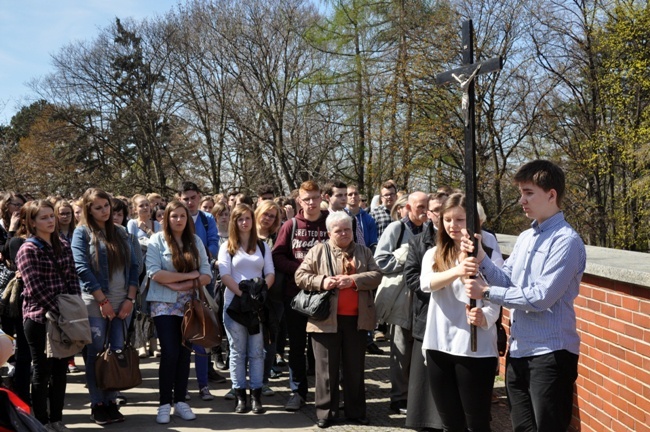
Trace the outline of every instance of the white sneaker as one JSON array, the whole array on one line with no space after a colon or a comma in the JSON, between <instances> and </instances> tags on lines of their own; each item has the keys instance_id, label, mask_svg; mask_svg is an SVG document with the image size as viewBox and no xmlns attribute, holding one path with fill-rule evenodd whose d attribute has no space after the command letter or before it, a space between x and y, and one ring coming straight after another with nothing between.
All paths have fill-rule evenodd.
<instances>
[{"instance_id":1,"label":"white sneaker","mask_svg":"<svg viewBox=\"0 0 650 432\"><path fill-rule=\"evenodd\" d=\"M192 420L196 419L196 415L192 411L188 404L184 402L177 402L174 406L174 415L179 417L185 420Z\"/></svg>"},{"instance_id":2,"label":"white sneaker","mask_svg":"<svg viewBox=\"0 0 650 432\"><path fill-rule=\"evenodd\" d=\"M166 404L158 407L158 411L156 419L156 422L160 424L166 424L170 422L170 418L171 406L170 404Z\"/></svg>"}]
</instances>

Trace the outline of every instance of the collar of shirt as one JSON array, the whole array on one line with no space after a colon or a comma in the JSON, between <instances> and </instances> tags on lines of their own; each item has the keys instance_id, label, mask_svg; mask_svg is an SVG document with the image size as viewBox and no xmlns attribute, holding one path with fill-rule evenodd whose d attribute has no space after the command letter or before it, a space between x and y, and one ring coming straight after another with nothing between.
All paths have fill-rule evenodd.
<instances>
[{"instance_id":1,"label":"collar of shirt","mask_svg":"<svg viewBox=\"0 0 650 432\"><path fill-rule=\"evenodd\" d=\"M411 231L413 235L417 235L423 231L424 224L418 226L413 223L407 215L406 217L405 217L401 220L409 229Z\"/></svg>"},{"instance_id":2,"label":"collar of shirt","mask_svg":"<svg viewBox=\"0 0 650 432\"><path fill-rule=\"evenodd\" d=\"M558 212L540 224L536 219L531 224L531 228L536 232L534 233L539 234L554 228L557 225L563 223L565 220L562 210Z\"/></svg>"}]
</instances>

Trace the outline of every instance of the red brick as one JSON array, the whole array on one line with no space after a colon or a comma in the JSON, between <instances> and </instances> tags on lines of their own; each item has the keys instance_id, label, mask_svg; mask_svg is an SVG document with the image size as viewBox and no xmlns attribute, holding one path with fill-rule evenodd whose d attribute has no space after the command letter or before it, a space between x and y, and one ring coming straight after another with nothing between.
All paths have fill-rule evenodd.
<instances>
[{"instance_id":1,"label":"red brick","mask_svg":"<svg viewBox=\"0 0 650 432\"><path fill-rule=\"evenodd\" d=\"M646 315L650 315L650 301L641 301L639 307L639 312Z\"/></svg>"},{"instance_id":2,"label":"red brick","mask_svg":"<svg viewBox=\"0 0 650 432\"><path fill-rule=\"evenodd\" d=\"M633 318L633 312L624 308L616 308L615 317L615 318L620 320L624 322L631 323Z\"/></svg>"},{"instance_id":3,"label":"red brick","mask_svg":"<svg viewBox=\"0 0 650 432\"><path fill-rule=\"evenodd\" d=\"M595 312L600 313L601 304L603 304L601 302L589 299L587 299L586 304L586 308Z\"/></svg>"},{"instance_id":4,"label":"red brick","mask_svg":"<svg viewBox=\"0 0 650 432\"><path fill-rule=\"evenodd\" d=\"M590 323L594 322L596 314L592 311L588 309L582 309L576 312L579 320L583 320L588 323Z\"/></svg>"},{"instance_id":5,"label":"red brick","mask_svg":"<svg viewBox=\"0 0 650 432\"><path fill-rule=\"evenodd\" d=\"M626 349L634 351L636 347L636 340L627 336L623 335L619 335L618 338L618 344Z\"/></svg>"},{"instance_id":6,"label":"red brick","mask_svg":"<svg viewBox=\"0 0 650 432\"><path fill-rule=\"evenodd\" d=\"M618 412L618 421L613 419L612 424L612 432L629 432L633 428L635 423L634 419L627 415L623 412Z\"/></svg>"},{"instance_id":7,"label":"red brick","mask_svg":"<svg viewBox=\"0 0 650 432\"><path fill-rule=\"evenodd\" d=\"M622 307L625 309L635 312L639 311L640 307L640 301L638 298L632 297L627 297L627 296L622 298Z\"/></svg>"},{"instance_id":8,"label":"red brick","mask_svg":"<svg viewBox=\"0 0 650 432\"><path fill-rule=\"evenodd\" d=\"M646 329L650 329L650 315L645 315L641 313L634 313L633 312L631 321L633 324Z\"/></svg>"},{"instance_id":9,"label":"red brick","mask_svg":"<svg viewBox=\"0 0 650 432\"><path fill-rule=\"evenodd\" d=\"M610 305L621 306L622 304L622 298L621 294L613 292L608 292L606 298L606 303Z\"/></svg>"},{"instance_id":10,"label":"red brick","mask_svg":"<svg viewBox=\"0 0 650 432\"><path fill-rule=\"evenodd\" d=\"M596 287L592 289L592 294L591 298L593 298L593 299L601 302L605 302L606 300L606 291L598 287Z\"/></svg>"},{"instance_id":11,"label":"red brick","mask_svg":"<svg viewBox=\"0 0 650 432\"><path fill-rule=\"evenodd\" d=\"M638 354L648 357L650 357L650 344L639 341L636 341L634 349Z\"/></svg>"},{"instance_id":12,"label":"red brick","mask_svg":"<svg viewBox=\"0 0 650 432\"><path fill-rule=\"evenodd\" d=\"M643 423L636 422L635 427L633 430L636 432L650 432L650 425L646 424L641 424Z\"/></svg>"},{"instance_id":13,"label":"red brick","mask_svg":"<svg viewBox=\"0 0 650 432\"><path fill-rule=\"evenodd\" d=\"M604 328L608 328L610 324L610 320L609 318L605 316L600 314L596 314L594 320L595 324Z\"/></svg>"},{"instance_id":14,"label":"red brick","mask_svg":"<svg viewBox=\"0 0 650 432\"><path fill-rule=\"evenodd\" d=\"M604 385L603 390L615 396L619 394L619 390L620 384L611 380L604 380ZM604 392L598 392L598 395L602 397L604 400L608 400L608 402L611 398ZM621 408L623 407L618 407Z\"/></svg>"},{"instance_id":15,"label":"red brick","mask_svg":"<svg viewBox=\"0 0 650 432\"><path fill-rule=\"evenodd\" d=\"M588 333L594 336L599 338L603 338L604 336L604 331L603 327L597 325L592 322L590 323L589 324L589 328Z\"/></svg>"},{"instance_id":16,"label":"red brick","mask_svg":"<svg viewBox=\"0 0 650 432\"><path fill-rule=\"evenodd\" d=\"M639 372L642 370L628 363L624 362L620 362L619 365L619 371L625 375L630 377L634 377L641 380L643 383L643 380L639 378Z\"/></svg>"},{"instance_id":17,"label":"red brick","mask_svg":"<svg viewBox=\"0 0 650 432\"><path fill-rule=\"evenodd\" d=\"M643 383L650 383L650 372L647 370L639 368L629 365L629 369L626 367L621 369L621 371L627 370L629 372L624 372L627 376L634 377ZM621 362L622 364L627 365L625 362Z\"/></svg>"},{"instance_id":18,"label":"red brick","mask_svg":"<svg viewBox=\"0 0 650 432\"><path fill-rule=\"evenodd\" d=\"M628 336L632 337L636 339L643 340L644 336L644 330L640 327L633 325L629 324L625 324L624 327L624 333Z\"/></svg>"},{"instance_id":19,"label":"red brick","mask_svg":"<svg viewBox=\"0 0 650 432\"><path fill-rule=\"evenodd\" d=\"M637 406L632 404L628 404L627 410L627 414L637 420L637 422L645 424L646 422L647 424L647 413L638 408Z\"/></svg>"},{"instance_id":20,"label":"red brick","mask_svg":"<svg viewBox=\"0 0 650 432\"><path fill-rule=\"evenodd\" d=\"M603 405L603 410L598 413L596 417L603 423L611 429L611 419L616 418L619 408L616 407L606 402ZM606 422L605 415L609 421Z\"/></svg>"},{"instance_id":21,"label":"red brick","mask_svg":"<svg viewBox=\"0 0 650 432\"><path fill-rule=\"evenodd\" d=\"M638 354L634 352L629 351L625 351L625 360L633 365L637 367L642 368L644 367L644 357L643 357Z\"/></svg>"},{"instance_id":22,"label":"red brick","mask_svg":"<svg viewBox=\"0 0 650 432\"><path fill-rule=\"evenodd\" d=\"M643 394L644 387L642 383L632 377L627 377L625 383L625 387L636 394L642 396Z\"/></svg>"},{"instance_id":23,"label":"red brick","mask_svg":"<svg viewBox=\"0 0 650 432\"><path fill-rule=\"evenodd\" d=\"M626 351L623 349L615 345L611 345L610 347L610 351L609 351L611 355L616 357L616 358L624 360L625 359Z\"/></svg>"},{"instance_id":24,"label":"red brick","mask_svg":"<svg viewBox=\"0 0 650 432\"><path fill-rule=\"evenodd\" d=\"M600 311L603 314L609 317L615 318L616 314L616 308L613 306L605 304L601 304Z\"/></svg>"},{"instance_id":25,"label":"red brick","mask_svg":"<svg viewBox=\"0 0 650 432\"><path fill-rule=\"evenodd\" d=\"M646 413L646 418L650 413L650 400L640 396L635 399L635 405L642 411Z\"/></svg>"},{"instance_id":26,"label":"red brick","mask_svg":"<svg viewBox=\"0 0 650 432\"><path fill-rule=\"evenodd\" d=\"M618 394L625 400L632 404L636 404L637 402L637 394L631 391L627 388L623 386L619 386L618 390ZM639 398L640 401L643 398Z\"/></svg>"},{"instance_id":27,"label":"red brick","mask_svg":"<svg viewBox=\"0 0 650 432\"><path fill-rule=\"evenodd\" d=\"M625 324L618 320L612 319L608 322L610 323L609 328L613 331L617 333L621 333L625 334Z\"/></svg>"}]
</instances>

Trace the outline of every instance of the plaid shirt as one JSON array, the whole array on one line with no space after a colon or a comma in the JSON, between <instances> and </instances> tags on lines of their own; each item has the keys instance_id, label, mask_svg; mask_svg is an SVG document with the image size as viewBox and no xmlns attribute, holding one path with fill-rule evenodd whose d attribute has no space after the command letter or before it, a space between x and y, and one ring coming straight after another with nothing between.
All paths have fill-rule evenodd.
<instances>
[{"instance_id":1,"label":"plaid shirt","mask_svg":"<svg viewBox=\"0 0 650 432\"><path fill-rule=\"evenodd\" d=\"M371 211L371 215L374 219L376 223L378 232L378 240L382 234L385 229L392 221L390 214L390 210L383 205L379 205Z\"/></svg>"},{"instance_id":2,"label":"plaid shirt","mask_svg":"<svg viewBox=\"0 0 650 432\"><path fill-rule=\"evenodd\" d=\"M32 242L26 241L21 247L16 257L16 264L24 283L23 298L23 318L32 320L42 324L46 322L45 314L49 311L58 311L57 298L58 294L81 294L80 286L70 245L65 240L61 240L63 253L54 261L54 251L51 245L42 240L38 239L43 246L42 248Z\"/></svg>"}]
</instances>

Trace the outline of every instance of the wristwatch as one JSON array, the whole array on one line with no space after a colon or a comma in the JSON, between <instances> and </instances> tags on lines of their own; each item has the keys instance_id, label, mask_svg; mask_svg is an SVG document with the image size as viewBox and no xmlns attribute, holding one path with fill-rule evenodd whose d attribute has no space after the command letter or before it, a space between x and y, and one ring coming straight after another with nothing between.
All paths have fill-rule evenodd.
<instances>
[{"instance_id":1,"label":"wristwatch","mask_svg":"<svg viewBox=\"0 0 650 432\"><path fill-rule=\"evenodd\" d=\"M489 301L490 299L490 291L489 289L485 289L482 294L482 298Z\"/></svg>"},{"instance_id":2,"label":"wristwatch","mask_svg":"<svg viewBox=\"0 0 650 432\"><path fill-rule=\"evenodd\" d=\"M135 299L133 298L131 298L127 296L126 299L127 300L131 301L134 305L135 303Z\"/></svg>"}]
</instances>

